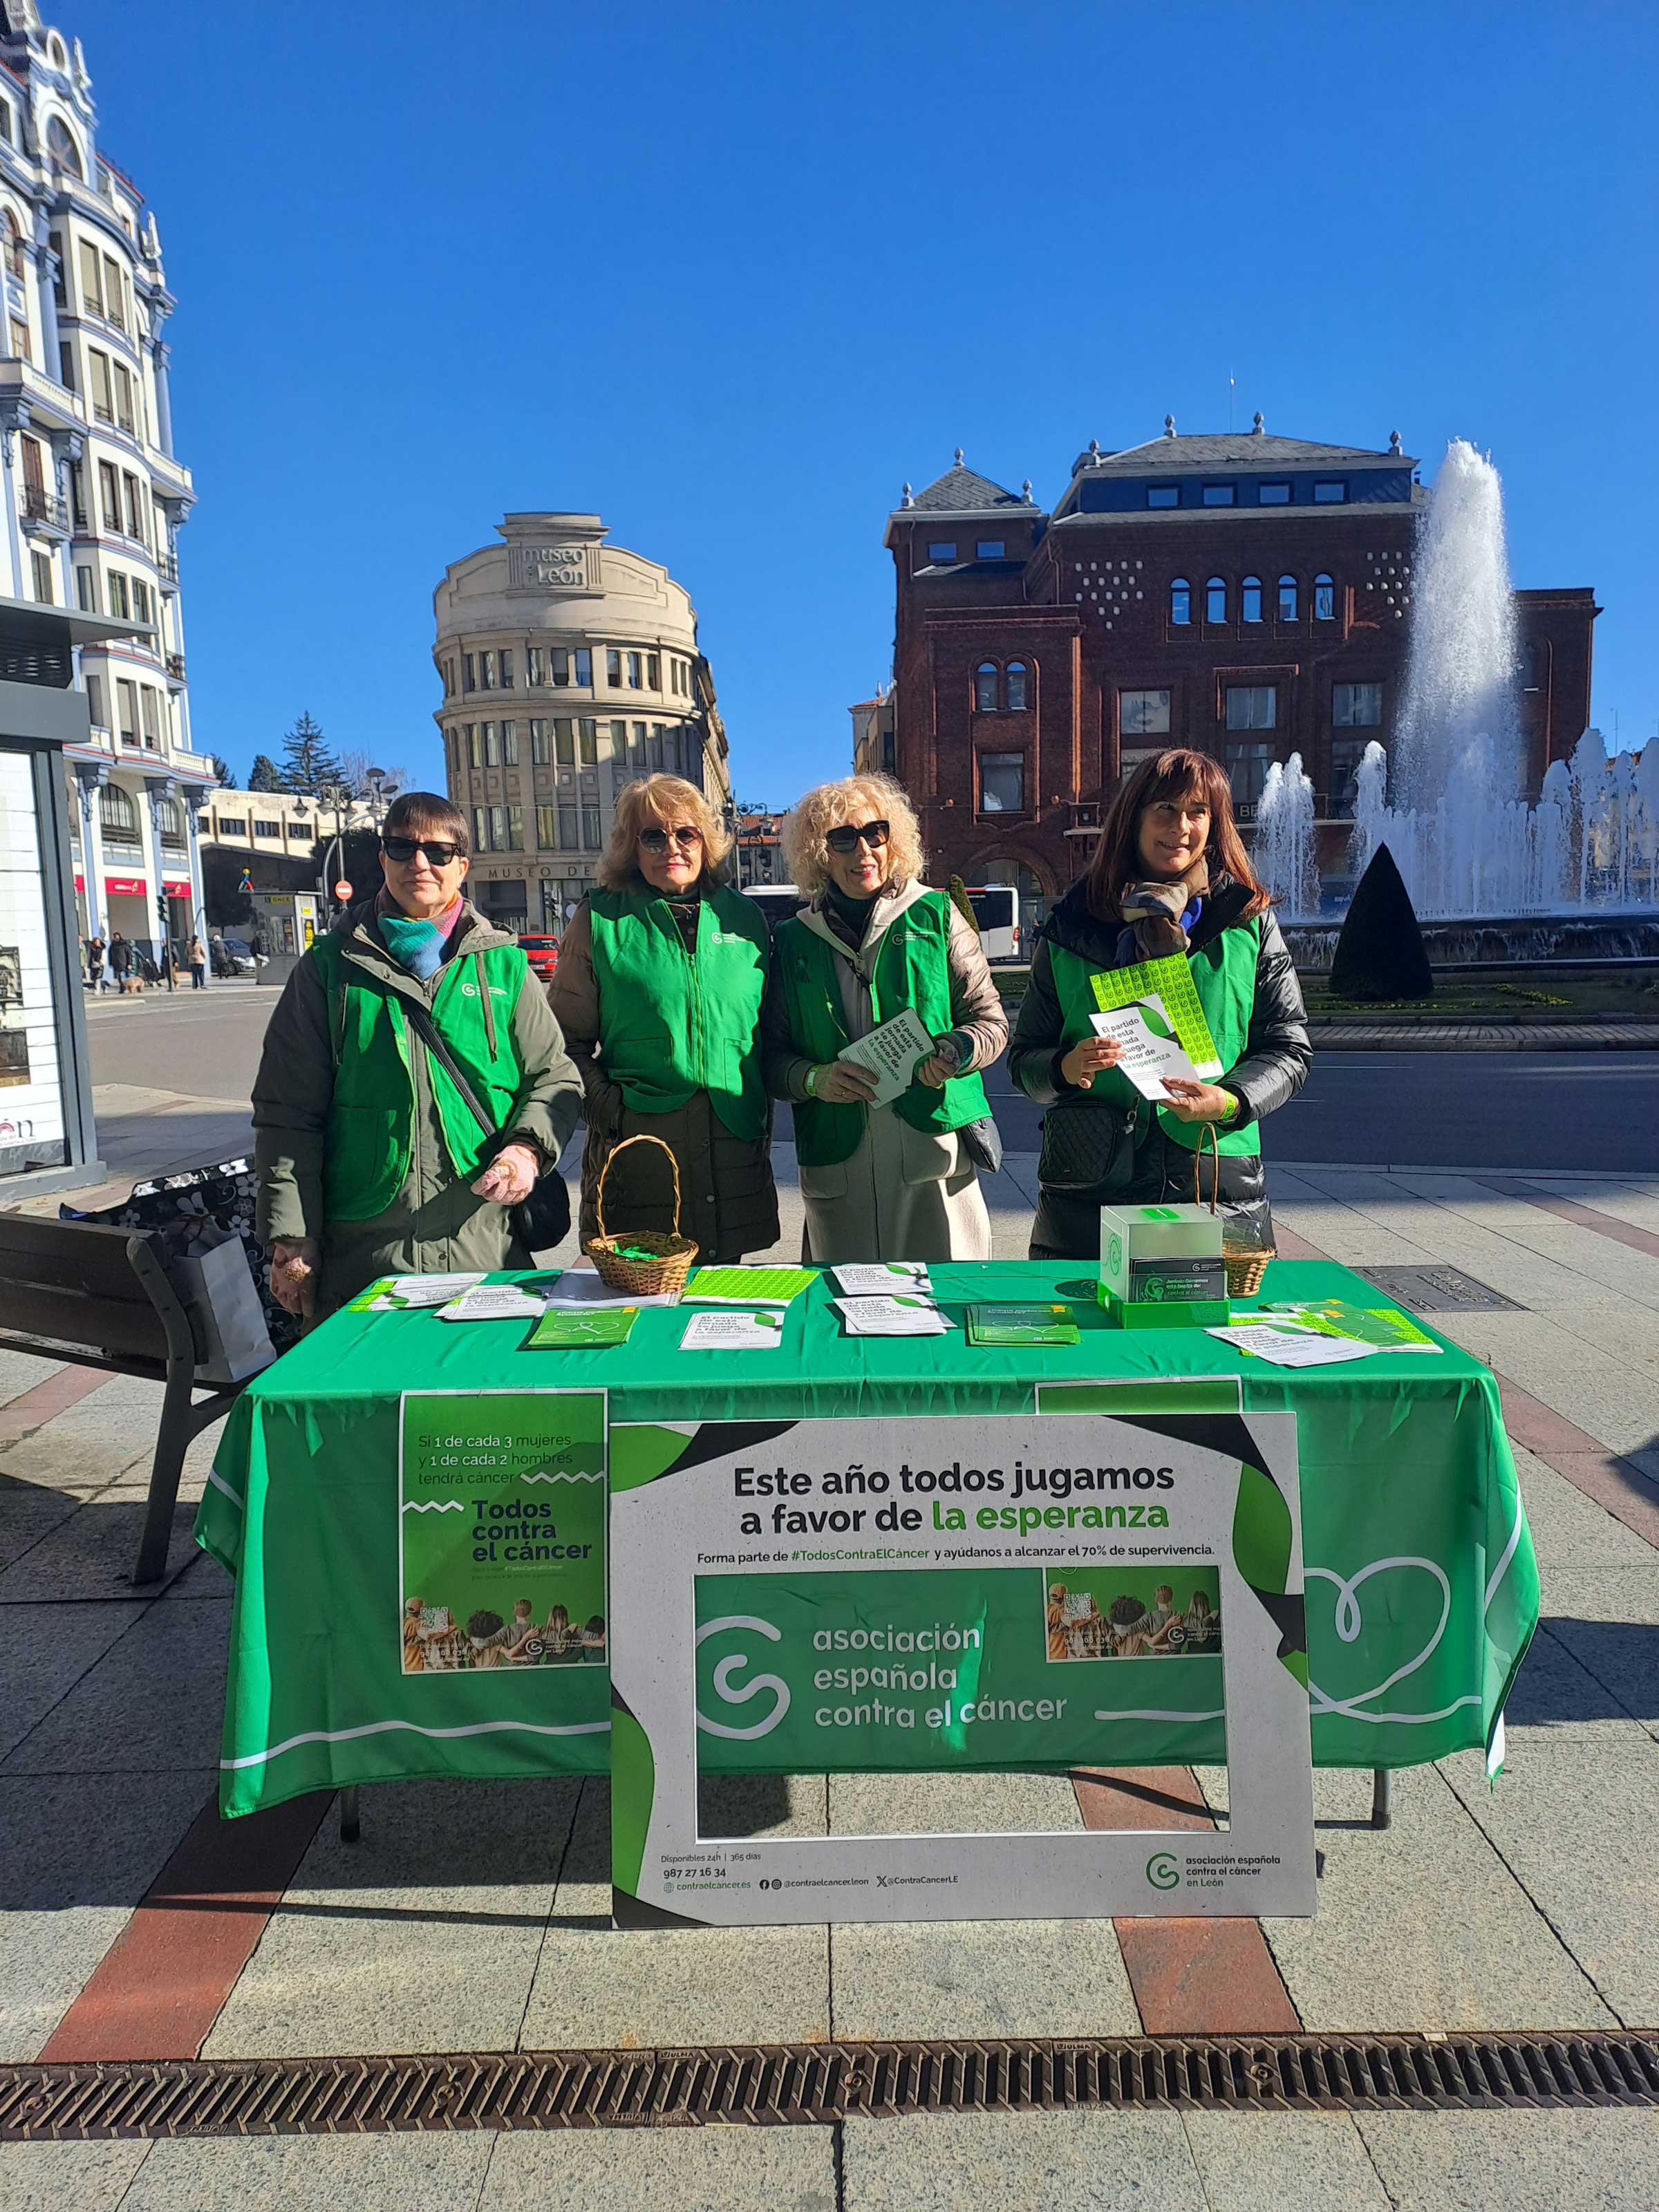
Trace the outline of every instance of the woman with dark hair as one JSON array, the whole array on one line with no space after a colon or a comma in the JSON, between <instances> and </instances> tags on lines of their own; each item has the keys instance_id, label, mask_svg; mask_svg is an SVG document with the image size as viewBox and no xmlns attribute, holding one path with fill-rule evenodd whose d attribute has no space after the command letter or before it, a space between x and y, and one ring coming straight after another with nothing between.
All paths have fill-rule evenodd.
<instances>
[{"instance_id":1,"label":"woman with dark hair","mask_svg":"<svg viewBox=\"0 0 1659 2212\"><path fill-rule=\"evenodd\" d=\"M1264 1243L1273 1237L1256 1125L1302 1087L1312 1057L1295 966L1236 829L1226 774L1208 755L1176 748L1147 759L1126 779L1113 804L1087 872L1054 908L1040 937L1010 1053L1012 1076L1024 1093L1045 1106L1032 1258L1092 1259L1098 1252L1100 1206L1192 1200L1194 1152L1212 1125L1218 1144L1220 1206ZM1168 956L1183 957L1224 1072L1216 1082L1167 1078L1168 1103L1152 1104L1115 1069L1122 1048L1091 1030L1093 974ZM1200 1175L1207 1202L1211 1170Z\"/></svg>"},{"instance_id":2,"label":"woman with dark hair","mask_svg":"<svg viewBox=\"0 0 1659 2212\"><path fill-rule=\"evenodd\" d=\"M466 817L445 797L416 791L394 800L381 831L382 889L348 910L299 960L270 1019L253 1095L258 1235L271 1254L271 1291L286 1309L307 1320L331 1313L380 1275L530 1267L533 1256L515 1228L514 1212L554 1166L579 1115L581 1087L541 985L515 940L483 920L462 893L470 863Z\"/></svg>"}]
</instances>

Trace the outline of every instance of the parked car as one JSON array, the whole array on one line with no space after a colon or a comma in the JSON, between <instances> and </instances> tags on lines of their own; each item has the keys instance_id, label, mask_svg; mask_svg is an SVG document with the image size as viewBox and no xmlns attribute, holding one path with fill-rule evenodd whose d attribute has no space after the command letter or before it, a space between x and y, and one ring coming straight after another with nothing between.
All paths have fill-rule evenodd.
<instances>
[{"instance_id":1,"label":"parked car","mask_svg":"<svg viewBox=\"0 0 1659 2212\"><path fill-rule=\"evenodd\" d=\"M252 976L257 971L258 961L252 948L246 939L214 935L209 944L210 960L213 975L221 979L236 975Z\"/></svg>"},{"instance_id":2,"label":"parked car","mask_svg":"<svg viewBox=\"0 0 1659 2212\"><path fill-rule=\"evenodd\" d=\"M558 958L558 939L550 933L521 933L517 942L526 953L531 970L544 980L550 977L556 970Z\"/></svg>"}]
</instances>

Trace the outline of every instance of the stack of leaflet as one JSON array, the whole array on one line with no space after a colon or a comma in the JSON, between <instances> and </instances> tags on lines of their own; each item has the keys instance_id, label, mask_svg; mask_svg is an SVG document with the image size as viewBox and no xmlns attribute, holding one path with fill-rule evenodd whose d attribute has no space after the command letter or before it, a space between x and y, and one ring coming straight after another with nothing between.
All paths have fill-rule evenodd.
<instances>
[{"instance_id":1,"label":"stack of leaflet","mask_svg":"<svg viewBox=\"0 0 1659 2212\"><path fill-rule=\"evenodd\" d=\"M834 1301L849 1337L917 1337L945 1334L956 1326L937 1308L924 1262L842 1264L832 1269L837 1288L845 1294Z\"/></svg>"},{"instance_id":2,"label":"stack of leaflet","mask_svg":"<svg viewBox=\"0 0 1659 2212\"><path fill-rule=\"evenodd\" d=\"M585 1259L564 1268L544 1295L548 1308L592 1310L673 1306L680 1302L672 1292L646 1295L633 1291L615 1291L600 1279L592 1261Z\"/></svg>"},{"instance_id":3,"label":"stack of leaflet","mask_svg":"<svg viewBox=\"0 0 1659 2212\"><path fill-rule=\"evenodd\" d=\"M811 1286L817 1279L817 1270L801 1266L731 1266L701 1267L692 1274L682 1297L682 1303L752 1307L786 1308Z\"/></svg>"},{"instance_id":4,"label":"stack of leaflet","mask_svg":"<svg viewBox=\"0 0 1659 2212\"><path fill-rule=\"evenodd\" d=\"M376 1279L349 1304L348 1310L378 1312L439 1308L444 1306L483 1281L483 1271L385 1277Z\"/></svg>"}]
</instances>

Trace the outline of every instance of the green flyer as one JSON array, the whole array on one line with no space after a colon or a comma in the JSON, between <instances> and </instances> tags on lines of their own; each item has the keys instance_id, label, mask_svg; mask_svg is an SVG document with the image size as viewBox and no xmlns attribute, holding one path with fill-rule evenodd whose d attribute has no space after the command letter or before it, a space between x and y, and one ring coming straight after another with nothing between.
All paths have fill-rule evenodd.
<instances>
[{"instance_id":1,"label":"green flyer","mask_svg":"<svg viewBox=\"0 0 1659 2212\"><path fill-rule=\"evenodd\" d=\"M606 1662L606 1398L603 1390L404 1392L400 1404L400 1670L416 1676Z\"/></svg>"},{"instance_id":2,"label":"green flyer","mask_svg":"<svg viewBox=\"0 0 1659 2212\"><path fill-rule=\"evenodd\" d=\"M1224 1073L1185 956L1176 955L1091 975L1091 993L1103 1012L1136 1005L1152 994L1160 999L1175 1030L1176 1037L1202 1079L1212 1080Z\"/></svg>"}]
</instances>

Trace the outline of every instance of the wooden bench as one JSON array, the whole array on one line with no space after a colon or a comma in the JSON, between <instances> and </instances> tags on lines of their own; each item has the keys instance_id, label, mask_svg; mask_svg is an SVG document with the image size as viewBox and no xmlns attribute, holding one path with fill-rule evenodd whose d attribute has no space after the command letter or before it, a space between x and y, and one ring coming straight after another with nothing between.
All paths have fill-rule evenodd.
<instances>
[{"instance_id":1,"label":"wooden bench","mask_svg":"<svg viewBox=\"0 0 1659 2212\"><path fill-rule=\"evenodd\" d=\"M160 1382L165 1388L143 1526L132 1579L136 1585L159 1581L164 1574L184 1455L192 1438L228 1409L244 1385L206 1386L213 1394L198 1403L194 1396L196 1367L204 1356L190 1310L167 1269L160 1235L88 1224L55 1222L14 1212L0 1212L0 1348Z\"/></svg>"}]
</instances>

